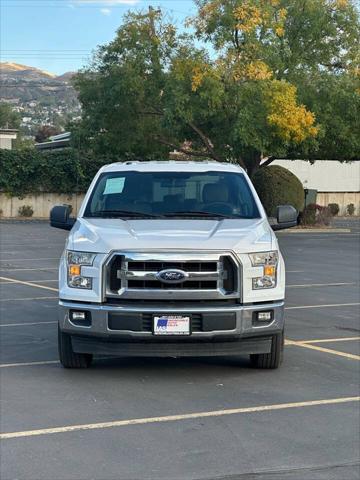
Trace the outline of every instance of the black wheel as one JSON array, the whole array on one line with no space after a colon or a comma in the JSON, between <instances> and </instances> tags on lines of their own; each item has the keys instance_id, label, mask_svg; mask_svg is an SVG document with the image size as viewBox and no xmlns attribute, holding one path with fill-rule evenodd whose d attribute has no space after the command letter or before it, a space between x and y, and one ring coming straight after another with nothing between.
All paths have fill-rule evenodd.
<instances>
[{"instance_id":1,"label":"black wheel","mask_svg":"<svg viewBox=\"0 0 360 480\"><path fill-rule=\"evenodd\" d=\"M60 361L63 367L68 368L85 368L89 367L92 361L92 355L88 354L74 353L71 342L71 337L67 334L62 332L58 326L58 348Z\"/></svg>"},{"instance_id":2,"label":"black wheel","mask_svg":"<svg viewBox=\"0 0 360 480\"><path fill-rule=\"evenodd\" d=\"M281 364L283 359L284 339L284 331L273 336L272 341L271 353L259 354L254 354L250 355L250 359L253 366L257 368L264 369L274 369L278 368Z\"/></svg>"}]
</instances>

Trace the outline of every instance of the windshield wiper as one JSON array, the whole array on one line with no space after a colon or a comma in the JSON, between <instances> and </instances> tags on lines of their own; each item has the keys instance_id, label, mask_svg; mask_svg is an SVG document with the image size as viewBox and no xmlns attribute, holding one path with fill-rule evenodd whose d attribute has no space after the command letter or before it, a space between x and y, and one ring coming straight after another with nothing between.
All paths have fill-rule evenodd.
<instances>
[{"instance_id":1,"label":"windshield wiper","mask_svg":"<svg viewBox=\"0 0 360 480\"><path fill-rule=\"evenodd\" d=\"M96 211L92 213L91 213L87 215L91 217L108 218L134 217L153 218L159 217L159 215L156 215L148 213L135 211L123 210L102 210L100 211Z\"/></svg>"},{"instance_id":2,"label":"windshield wiper","mask_svg":"<svg viewBox=\"0 0 360 480\"><path fill-rule=\"evenodd\" d=\"M218 213L209 212L203 211L176 211L174 212L163 213L163 216L169 217L170 216L182 216L187 217L191 216L195 217L199 216L212 217L231 218L235 218L231 216Z\"/></svg>"}]
</instances>

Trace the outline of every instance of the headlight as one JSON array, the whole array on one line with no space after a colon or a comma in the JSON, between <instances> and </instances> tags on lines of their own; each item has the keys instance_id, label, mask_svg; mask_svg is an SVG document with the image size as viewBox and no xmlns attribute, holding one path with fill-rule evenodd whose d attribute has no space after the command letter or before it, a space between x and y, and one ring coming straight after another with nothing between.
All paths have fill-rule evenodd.
<instances>
[{"instance_id":1,"label":"headlight","mask_svg":"<svg viewBox=\"0 0 360 480\"><path fill-rule=\"evenodd\" d=\"M67 251L67 278L68 286L72 288L92 289L92 279L93 278L81 275L81 266L92 266L96 254L87 252Z\"/></svg>"},{"instance_id":2,"label":"headlight","mask_svg":"<svg viewBox=\"0 0 360 480\"><path fill-rule=\"evenodd\" d=\"M67 251L67 261L68 265L78 265L91 266L96 255L96 254L88 252L71 251Z\"/></svg>"},{"instance_id":3,"label":"headlight","mask_svg":"<svg viewBox=\"0 0 360 480\"><path fill-rule=\"evenodd\" d=\"M277 268L278 260L278 251L270 251L268 252L262 252L250 254L249 255L251 262L254 267L263 267L263 276L252 278L252 286L253 290L273 288L276 287Z\"/></svg>"},{"instance_id":4,"label":"headlight","mask_svg":"<svg viewBox=\"0 0 360 480\"><path fill-rule=\"evenodd\" d=\"M278 260L278 252L276 251L271 251L267 252L261 252L249 254L253 267L254 266L275 265L276 267Z\"/></svg>"}]
</instances>

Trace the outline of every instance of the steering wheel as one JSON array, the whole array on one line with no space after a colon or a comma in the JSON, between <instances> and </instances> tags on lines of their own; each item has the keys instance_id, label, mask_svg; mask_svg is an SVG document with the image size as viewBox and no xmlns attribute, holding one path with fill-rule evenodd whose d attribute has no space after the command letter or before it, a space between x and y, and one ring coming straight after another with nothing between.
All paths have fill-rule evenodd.
<instances>
[{"instance_id":1,"label":"steering wheel","mask_svg":"<svg viewBox=\"0 0 360 480\"><path fill-rule=\"evenodd\" d=\"M222 214L226 215L229 214L229 215L233 214L233 208L228 204L224 202L211 202L213 203L206 204L203 208L204 211L209 211L207 212Z\"/></svg>"}]
</instances>

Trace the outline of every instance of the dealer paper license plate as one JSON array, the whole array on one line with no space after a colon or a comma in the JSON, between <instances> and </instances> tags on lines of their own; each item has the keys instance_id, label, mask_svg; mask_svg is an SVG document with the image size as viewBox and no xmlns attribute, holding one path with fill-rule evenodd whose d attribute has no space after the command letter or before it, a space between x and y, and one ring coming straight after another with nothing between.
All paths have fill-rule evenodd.
<instances>
[{"instance_id":1,"label":"dealer paper license plate","mask_svg":"<svg viewBox=\"0 0 360 480\"><path fill-rule=\"evenodd\" d=\"M190 335L190 317L188 316L162 315L164 316L154 316L154 335Z\"/></svg>"}]
</instances>

